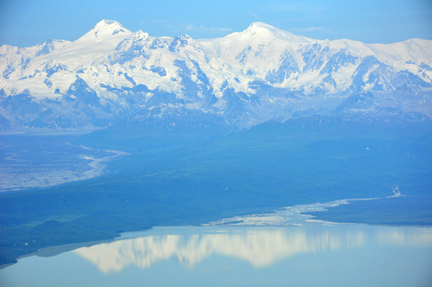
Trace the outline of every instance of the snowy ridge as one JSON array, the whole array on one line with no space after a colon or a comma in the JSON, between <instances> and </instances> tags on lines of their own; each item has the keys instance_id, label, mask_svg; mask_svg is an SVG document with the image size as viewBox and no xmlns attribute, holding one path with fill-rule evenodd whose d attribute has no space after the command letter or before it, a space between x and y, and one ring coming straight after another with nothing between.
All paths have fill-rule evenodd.
<instances>
[{"instance_id":1,"label":"snowy ridge","mask_svg":"<svg viewBox=\"0 0 432 287\"><path fill-rule=\"evenodd\" d=\"M147 109L157 105L185 106L218 115L227 123L236 128L249 127L270 119L284 120L301 115L328 112L334 110L351 95L372 92L376 98L368 110L378 109L377 105L384 103L404 112L419 112L431 117L430 99L432 84L432 41L415 39L393 44L367 44L350 40L316 40L298 36L263 23L252 23L246 30L215 39L195 40L187 35L174 37L153 37L142 31L132 33L116 21L102 20L90 31L74 42L51 40L35 47L20 48L3 45L0 49L0 114L9 121L13 129L76 129L105 127L142 109ZM23 113L23 100L32 113ZM77 120L77 114L89 120Z\"/></svg>"}]
</instances>

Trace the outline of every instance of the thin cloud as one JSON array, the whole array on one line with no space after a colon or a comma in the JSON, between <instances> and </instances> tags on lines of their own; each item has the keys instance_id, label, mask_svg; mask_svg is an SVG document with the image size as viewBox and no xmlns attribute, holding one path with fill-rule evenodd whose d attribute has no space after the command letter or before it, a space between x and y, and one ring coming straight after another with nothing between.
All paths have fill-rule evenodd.
<instances>
[{"instance_id":1,"label":"thin cloud","mask_svg":"<svg viewBox=\"0 0 432 287\"><path fill-rule=\"evenodd\" d=\"M309 13L314 12L318 12L328 10L325 6L309 5L311 4L303 3L274 3L264 8L266 9L275 11L292 12L307 12Z\"/></svg>"},{"instance_id":2,"label":"thin cloud","mask_svg":"<svg viewBox=\"0 0 432 287\"><path fill-rule=\"evenodd\" d=\"M186 30L204 31L215 31L219 32L230 31L233 29L229 28L212 28L201 26L196 27L196 26L189 24L191 25L186 26L185 29Z\"/></svg>"},{"instance_id":3,"label":"thin cloud","mask_svg":"<svg viewBox=\"0 0 432 287\"><path fill-rule=\"evenodd\" d=\"M254 18L259 19L261 18L261 16L257 14L250 10L248 10L249 17L250 16Z\"/></svg>"},{"instance_id":4,"label":"thin cloud","mask_svg":"<svg viewBox=\"0 0 432 287\"><path fill-rule=\"evenodd\" d=\"M331 30L327 30L321 27L310 27L306 28L297 28L291 29L292 31L297 32L308 32L319 31L328 32L332 32Z\"/></svg>"},{"instance_id":5,"label":"thin cloud","mask_svg":"<svg viewBox=\"0 0 432 287\"><path fill-rule=\"evenodd\" d=\"M310 27L308 28L295 28L291 30L295 31L304 32L319 31L321 31L325 30L321 27Z\"/></svg>"},{"instance_id":6,"label":"thin cloud","mask_svg":"<svg viewBox=\"0 0 432 287\"><path fill-rule=\"evenodd\" d=\"M170 20L164 19L152 19L151 21L156 23L160 23L167 22Z\"/></svg>"}]
</instances>

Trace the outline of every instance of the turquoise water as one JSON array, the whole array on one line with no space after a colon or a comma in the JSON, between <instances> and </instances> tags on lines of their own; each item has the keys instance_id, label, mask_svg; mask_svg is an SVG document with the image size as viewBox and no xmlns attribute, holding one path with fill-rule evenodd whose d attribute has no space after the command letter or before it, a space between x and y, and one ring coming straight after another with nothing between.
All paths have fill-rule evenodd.
<instances>
[{"instance_id":1,"label":"turquoise water","mask_svg":"<svg viewBox=\"0 0 432 287\"><path fill-rule=\"evenodd\" d=\"M432 228L410 227L395 227L356 225L336 225L331 226L274 227L218 226L194 227L160 227L144 232L126 233L116 240L78 248L68 251L71 247L45 249L34 255L20 259L18 263L0 270L0 285L5 287L12 286L411 286L432 286Z\"/></svg>"}]
</instances>

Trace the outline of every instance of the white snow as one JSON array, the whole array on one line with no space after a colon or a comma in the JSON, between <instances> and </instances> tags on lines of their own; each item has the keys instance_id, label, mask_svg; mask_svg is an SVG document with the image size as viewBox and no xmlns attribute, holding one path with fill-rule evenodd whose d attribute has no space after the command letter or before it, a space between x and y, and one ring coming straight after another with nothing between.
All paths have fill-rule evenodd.
<instances>
[{"instance_id":1,"label":"white snow","mask_svg":"<svg viewBox=\"0 0 432 287\"><path fill-rule=\"evenodd\" d=\"M269 74L279 70L286 55L299 67L300 71L287 76L282 82L272 86L296 90L303 90L306 94L311 93L318 87L323 87L330 94L341 92L349 87L358 66L365 57L374 56L380 61L398 71L407 70L432 84L432 71L420 71L419 65L423 63L432 66L432 41L417 39L391 44L368 44L344 39L332 41L327 40L321 41L295 35L264 23L255 22L242 32L236 32L222 38L195 40L186 35L179 37L187 44L183 46L178 45L173 53L168 47L174 39L169 37L153 37L143 31L131 32L116 21L102 20L91 30L80 38L73 42L54 40L29 48L20 48L4 45L0 47L0 86L8 96L28 90L36 99L49 98L57 98L62 95L54 94L57 88L63 95L79 75L98 95L102 101L122 101L117 96L101 87L102 84L116 88L133 87L132 83L126 79L125 74L133 78L136 84L143 84L152 90L158 88L182 97L183 91L179 68L173 64L177 60L185 61L193 81L198 82L198 69L192 61L196 62L208 78L216 97L221 98L223 94L222 86L226 83L236 92L243 92L250 96L256 92L248 86L253 80L261 80L268 83L266 79ZM340 51L357 58L356 64L347 63L330 73L337 86L322 83L323 79L329 75L320 71L334 54ZM317 61L317 57L322 57L323 62L315 68L306 71L307 59L310 55L312 61ZM166 73L165 77L151 71L152 67L162 67ZM49 45L50 52L44 55L36 56L45 45ZM47 70L59 67L63 67L56 72L48 74ZM224 101L220 100L216 105L224 107ZM363 78L367 82L371 69ZM53 85L49 87L44 81L48 81ZM123 61L115 61L129 56ZM151 46L157 42L159 47ZM278 101L274 100L273 105L277 105Z\"/></svg>"}]
</instances>

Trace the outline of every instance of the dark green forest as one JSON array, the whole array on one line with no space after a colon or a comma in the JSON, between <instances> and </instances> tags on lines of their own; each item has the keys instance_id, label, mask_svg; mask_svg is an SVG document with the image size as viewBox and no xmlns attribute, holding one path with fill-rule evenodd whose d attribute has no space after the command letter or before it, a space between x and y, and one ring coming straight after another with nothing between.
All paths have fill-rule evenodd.
<instances>
[{"instance_id":1,"label":"dark green forest","mask_svg":"<svg viewBox=\"0 0 432 287\"><path fill-rule=\"evenodd\" d=\"M306 121L268 122L252 128L234 133L207 134L198 132L146 131L134 126L108 129L82 135L38 137L37 142L28 134L0 136L0 141L6 146L21 143L44 145L45 139L53 150L67 143L76 146L82 145L97 149L115 149L131 153L108 162L104 175L89 180L73 182L48 188L37 188L0 193L0 264L14 263L19 256L34 252L44 247L114 238L122 232L150 229L154 226L198 225L234 215L270 212L283 207L342 199L378 197L384 198L393 195L392 191L397 185L404 197L352 203L315 214L319 218L341 222L399 225L432 225L432 133L428 128L408 126L396 129L374 123L348 126L330 120L325 124L316 125L323 120L311 117Z\"/></svg>"}]
</instances>

